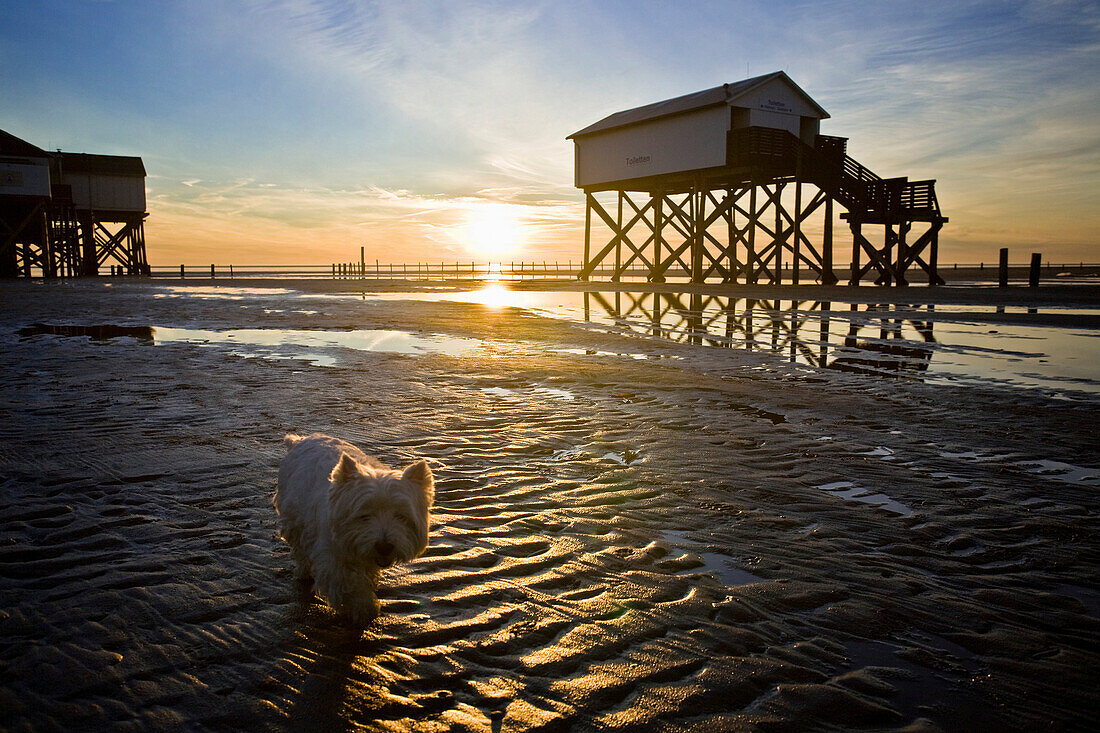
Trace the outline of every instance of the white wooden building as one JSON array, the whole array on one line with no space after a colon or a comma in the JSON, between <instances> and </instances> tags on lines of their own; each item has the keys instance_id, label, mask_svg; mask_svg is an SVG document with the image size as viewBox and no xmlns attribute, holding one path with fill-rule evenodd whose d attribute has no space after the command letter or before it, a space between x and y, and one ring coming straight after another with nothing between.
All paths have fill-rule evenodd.
<instances>
[{"instance_id":1,"label":"white wooden building","mask_svg":"<svg viewBox=\"0 0 1100 733\"><path fill-rule=\"evenodd\" d=\"M722 168L728 164L730 131L752 126L786 130L813 147L821 121L829 114L782 71L772 73L720 86L610 115L570 135L575 144L575 186L586 189L613 188L629 180Z\"/></svg>"}]
</instances>

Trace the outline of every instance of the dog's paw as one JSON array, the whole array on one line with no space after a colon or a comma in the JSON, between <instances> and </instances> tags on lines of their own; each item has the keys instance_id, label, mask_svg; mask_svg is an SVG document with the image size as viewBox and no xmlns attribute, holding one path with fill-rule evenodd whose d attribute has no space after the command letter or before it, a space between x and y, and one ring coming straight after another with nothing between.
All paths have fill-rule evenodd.
<instances>
[{"instance_id":1,"label":"dog's paw","mask_svg":"<svg viewBox=\"0 0 1100 733\"><path fill-rule=\"evenodd\" d=\"M355 626L365 627L367 625L381 614L381 605L376 597L357 598L344 604L341 609L341 616L351 624Z\"/></svg>"},{"instance_id":2,"label":"dog's paw","mask_svg":"<svg viewBox=\"0 0 1100 733\"><path fill-rule=\"evenodd\" d=\"M376 606L375 607L363 609L345 610L340 615L343 620L352 627L364 628L377 619L380 615L380 608Z\"/></svg>"}]
</instances>

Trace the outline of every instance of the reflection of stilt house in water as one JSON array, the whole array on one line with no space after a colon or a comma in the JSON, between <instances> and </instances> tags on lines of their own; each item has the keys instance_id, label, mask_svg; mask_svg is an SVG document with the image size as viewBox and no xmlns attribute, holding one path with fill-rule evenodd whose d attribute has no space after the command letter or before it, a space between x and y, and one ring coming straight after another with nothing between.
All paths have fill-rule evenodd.
<instances>
[{"instance_id":1,"label":"reflection of stilt house in water","mask_svg":"<svg viewBox=\"0 0 1100 733\"><path fill-rule=\"evenodd\" d=\"M691 292L648 293L624 291L602 292L586 290L583 295L585 321L609 319L619 327L652 338L720 348L768 351L793 363L876 376L919 379L928 368L935 350L934 321L917 318L917 306L847 304L845 308L834 310L831 302L783 300L743 298Z\"/></svg>"},{"instance_id":2,"label":"reflection of stilt house in water","mask_svg":"<svg viewBox=\"0 0 1100 733\"><path fill-rule=\"evenodd\" d=\"M100 266L114 261L128 274L148 274L143 222L146 217L145 172L141 157L95 155L45 151L0 130L0 276L11 277L41 274L46 277L96 275Z\"/></svg>"},{"instance_id":3,"label":"reflection of stilt house in water","mask_svg":"<svg viewBox=\"0 0 1100 733\"><path fill-rule=\"evenodd\" d=\"M907 284L906 271L920 265L933 285L943 283L937 272L938 232L947 220L940 212L932 181L910 181L906 178L883 179L845 154L847 138L819 135L819 122L830 115L780 71L611 115L569 136L575 142L575 184L586 193L585 263L580 277L585 280L598 268L614 267L613 280L640 262L655 282L673 276L700 283L710 280L778 283L785 277L798 284L802 271L825 285L837 282L833 267L833 204L841 206L854 238L850 282L857 283L873 270L877 283ZM599 202L597 193L617 193L613 208ZM870 227L883 226L882 242L873 242ZM594 239L595 228L610 230L609 241ZM927 223L927 229L914 238L913 226Z\"/></svg>"}]
</instances>

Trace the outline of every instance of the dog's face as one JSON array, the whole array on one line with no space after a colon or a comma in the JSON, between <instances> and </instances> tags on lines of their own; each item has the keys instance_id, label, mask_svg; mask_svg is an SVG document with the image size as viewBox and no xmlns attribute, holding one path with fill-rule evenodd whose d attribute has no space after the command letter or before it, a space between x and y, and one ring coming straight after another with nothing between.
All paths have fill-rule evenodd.
<instances>
[{"instance_id":1,"label":"dog's face","mask_svg":"<svg viewBox=\"0 0 1100 733\"><path fill-rule=\"evenodd\" d=\"M428 542L429 511L434 497L434 480L429 466L422 460L407 467L403 472L362 466L345 454L330 476L330 518L334 542L341 553L362 563L385 568L395 563L411 560L423 552Z\"/></svg>"}]
</instances>

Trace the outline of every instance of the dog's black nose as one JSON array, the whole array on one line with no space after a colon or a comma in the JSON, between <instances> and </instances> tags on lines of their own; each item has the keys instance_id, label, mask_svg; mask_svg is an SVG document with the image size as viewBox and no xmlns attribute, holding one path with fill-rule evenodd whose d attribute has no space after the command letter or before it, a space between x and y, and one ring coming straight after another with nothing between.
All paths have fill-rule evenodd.
<instances>
[{"instance_id":1,"label":"dog's black nose","mask_svg":"<svg viewBox=\"0 0 1100 733\"><path fill-rule=\"evenodd\" d=\"M376 543L375 548L376 553L381 557L387 557L393 553L395 547L388 541L384 540Z\"/></svg>"}]
</instances>

